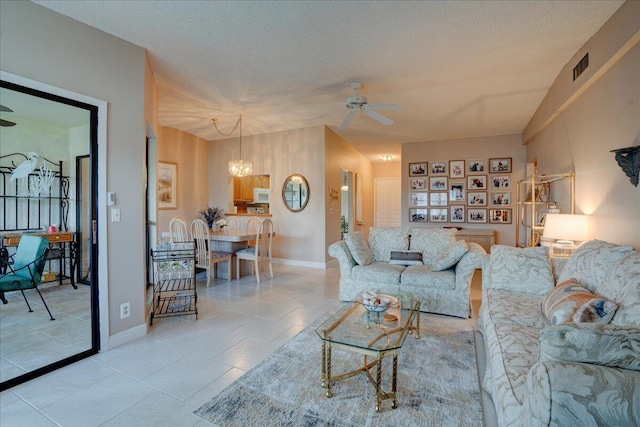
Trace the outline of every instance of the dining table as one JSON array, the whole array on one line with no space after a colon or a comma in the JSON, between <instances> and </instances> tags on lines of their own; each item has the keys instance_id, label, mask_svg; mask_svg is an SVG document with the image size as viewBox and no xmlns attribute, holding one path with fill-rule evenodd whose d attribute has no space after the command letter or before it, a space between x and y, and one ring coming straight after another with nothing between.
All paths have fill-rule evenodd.
<instances>
[{"instance_id":1,"label":"dining table","mask_svg":"<svg viewBox=\"0 0 640 427\"><path fill-rule=\"evenodd\" d=\"M210 230L209 232L210 250L215 251L227 252L233 254L239 250L249 247L249 242L256 240L256 233L247 233L246 231L224 230ZM228 270L225 262L221 262L222 266L218 270L221 278L227 279L226 275ZM240 275L247 274L251 269L245 262L245 265L241 265ZM231 268L232 274L235 274L235 269ZM235 262L235 257L232 257L232 262ZM275 237L275 232L272 233Z\"/></svg>"}]
</instances>

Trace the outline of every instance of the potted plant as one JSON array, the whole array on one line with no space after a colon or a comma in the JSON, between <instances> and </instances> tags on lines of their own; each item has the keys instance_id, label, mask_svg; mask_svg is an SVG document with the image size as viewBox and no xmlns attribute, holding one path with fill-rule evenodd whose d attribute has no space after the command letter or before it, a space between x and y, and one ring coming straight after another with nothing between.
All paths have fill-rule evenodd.
<instances>
[{"instance_id":1,"label":"potted plant","mask_svg":"<svg viewBox=\"0 0 640 427\"><path fill-rule=\"evenodd\" d=\"M224 214L223 210L217 207L211 207L207 205L207 207L199 212L199 213L203 219L207 224L209 228L212 228L214 223L219 220L223 218Z\"/></svg>"}]
</instances>

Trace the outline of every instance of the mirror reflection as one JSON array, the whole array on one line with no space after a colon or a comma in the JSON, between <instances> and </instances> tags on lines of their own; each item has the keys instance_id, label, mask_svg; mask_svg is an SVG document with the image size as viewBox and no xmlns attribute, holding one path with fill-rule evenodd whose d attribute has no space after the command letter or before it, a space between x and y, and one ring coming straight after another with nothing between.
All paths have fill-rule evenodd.
<instances>
[{"instance_id":1,"label":"mirror reflection","mask_svg":"<svg viewBox=\"0 0 640 427\"><path fill-rule=\"evenodd\" d=\"M0 256L0 290L4 291L0 311L0 384L2 388L20 381L20 377L94 348L91 304L92 296L90 257L91 244L87 226L91 217L89 200L92 172L88 160L91 149L91 110L29 94L3 81L0 96L2 103L2 125L0 129ZM42 259L42 274L31 278L30 284L17 285L17 280L11 280L12 270L20 267L24 259L16 254L26 251L45 254L34 258ZM43 248L30 247L33 243Z\"/></svg>"},{"instance_id":2,"label":"mirror reflection","mask_svg":"<svg viewBox=\"0 0 640 427\"><path fill-rule=\"evenodd\" d=\"M309 188L307 180L301 175L297 174L293 174L286 179L283 185L282 191L282 195L285 206L292 212L298 212L303 210L307 205L309 197Z\"/></svg>"}]
</instances>

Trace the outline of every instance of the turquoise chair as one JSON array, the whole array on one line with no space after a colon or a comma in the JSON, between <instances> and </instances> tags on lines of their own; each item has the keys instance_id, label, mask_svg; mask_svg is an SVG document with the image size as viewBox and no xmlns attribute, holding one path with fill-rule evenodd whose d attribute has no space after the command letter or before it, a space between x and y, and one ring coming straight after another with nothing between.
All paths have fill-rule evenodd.
<instances>
[{"instance_id":1,"label":"turquoise chair","mask_svg":"<svg viewBox=\"0 0 640 427\"><path fill-rule=\"evenodd\" d=\"M38 288L41 282L42 273L47 259L49 241L43 237L25 235L21 237L17 250L13 258L13 265L8 266L9 271L5 274L0 274L0 296L4 304L8 304L3 293L20 290L31 313L33 312L25 295L24 290L35 289L39 295L50 316L50 320L55 320L52 315L43 297Z\"/></svg>"}]
</instances>

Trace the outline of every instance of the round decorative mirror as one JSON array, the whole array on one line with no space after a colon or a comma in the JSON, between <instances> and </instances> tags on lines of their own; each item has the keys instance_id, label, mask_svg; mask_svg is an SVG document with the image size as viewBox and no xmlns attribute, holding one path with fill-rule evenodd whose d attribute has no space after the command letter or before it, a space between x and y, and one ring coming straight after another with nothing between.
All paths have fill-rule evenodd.
<instances>
[{"instance_id":1,"label":"round decorative mirror","mask_svg":"<svg viewBox=\"0 0 640 427\"><path fill-rule=\"evenodd\" d=\"M307 180L302 175L296 174L291 174L285 181L282 190L282 197L285 205L291 212L301 212L306 206L309 199L309 186Z\"/></svg>"}]
</instances>

